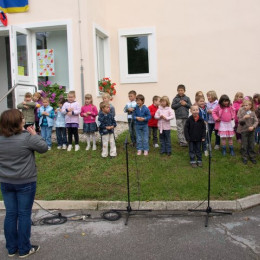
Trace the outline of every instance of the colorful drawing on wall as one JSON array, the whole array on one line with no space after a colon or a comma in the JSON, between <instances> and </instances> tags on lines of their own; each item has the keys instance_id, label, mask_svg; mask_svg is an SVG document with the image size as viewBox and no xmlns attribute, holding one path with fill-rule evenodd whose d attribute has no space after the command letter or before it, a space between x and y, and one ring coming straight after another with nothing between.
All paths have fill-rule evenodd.
<instances>
[{"instance_id":1,"label":"colorful drawing on wall","mask_svg":"<svg viewBox=\"0 0 260 260\"><path fill-rule=\"evenodd\" d=\"M54 50L52 49L44 49L42 50L37 50L37 62L38 72L38 76L55 76L54 63Z\"/></svg>"}]
</instances>

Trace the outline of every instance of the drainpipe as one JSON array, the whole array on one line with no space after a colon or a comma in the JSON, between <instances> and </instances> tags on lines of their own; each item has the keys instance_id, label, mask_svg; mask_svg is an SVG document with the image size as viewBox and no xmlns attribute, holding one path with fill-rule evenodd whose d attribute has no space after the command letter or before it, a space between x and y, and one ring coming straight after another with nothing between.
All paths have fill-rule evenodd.
<instances>
[{"instance_id":1,"label":"drainpipe","mask_svg":"<svg viewBox=\"0 0 260 260\"><path fill-rule=\"evenodd\" d=\"M84 85L84 69L83 62L82 51L81 34L81 23L80 6L80 0L78 0L78 20L79 18L78 22L79 34L80 52L80 62L81 66L80 64L81 81L81 93L82 103L84 106L84 98L85 94Z\"/></svg>"}]
</instances>

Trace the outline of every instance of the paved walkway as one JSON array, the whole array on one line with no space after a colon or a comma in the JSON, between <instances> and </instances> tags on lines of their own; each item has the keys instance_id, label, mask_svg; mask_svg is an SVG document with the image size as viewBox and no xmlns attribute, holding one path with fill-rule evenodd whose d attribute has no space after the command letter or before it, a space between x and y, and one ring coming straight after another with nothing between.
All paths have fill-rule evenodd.
<instances>
[{"instance_id":1,"label":"paved walkway","mask_svg":"<svg viewBox=\"0 0 260 260\"><path fill-rule=\"evenodd\" d=\"M260 259L260 205L242 212L237 212L232 215L227 215L214 217L210 217L208 228L204 227L205 217L198 214L190 213L186 211L154 211L143 216L132 216L129 221L128 226L124 225L125 217L123 216L119 221L111 222L101 220L74 222L70 221L62 225L50 226L32 226L32 242L41 246L40 251L28 258L32 260L35 259L48 260L93 259L97 260L102 259L136 259L134 260L145 259L177 259L175 260L198 259L204 260L214 259L243 260ZM4 247L3 223L5 211L1 210L0 215L0 260L8 259L6 251ZM80 210L75 211L62 211L63 215L85 214L90 213L93 218L101 216L99 211ZM33 221L48 215L44 210L36 210L33 215ZM17 259L16 255L13 259Z\"/></svg>"}]
</instances>

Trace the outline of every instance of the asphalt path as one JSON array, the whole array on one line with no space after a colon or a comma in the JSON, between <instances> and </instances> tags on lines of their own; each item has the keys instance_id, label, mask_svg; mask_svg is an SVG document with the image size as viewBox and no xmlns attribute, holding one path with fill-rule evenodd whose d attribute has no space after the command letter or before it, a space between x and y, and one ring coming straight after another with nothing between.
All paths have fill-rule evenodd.
<instances>
[{"instance_id":1,"label":"asphalt path","mask_svg":"<svg viewBox=\"0 0 260 260\"><path fill-rule=\"evenodd\" d=\"M61 225L40 225L37 220L51 215L42 210L38 210L34 212L32 218L36 226L32 226L32 236L31 240L33 244L39 244L42 248L35 254L30 256L28 259L54 260L82 259L136 259L161 259L165 260L170 259L182 260L191 259L204 259L239 260L260 259L260 206L241 212L233 213L233 215L211 216L209 220L208 228L204 226L205 222L205 217L198 213L180 212L173 211L161 212L151 212L144 215L137 215L131 216L127 226L125 224L125 214L119 220L112 222L101 220L99 211L59 211L63 215L70 216L91 214L90 218L86 216L85 220L73 221L69 221ZM0 213L0 260L10 259L7 255L3 230L4 213L3 209ZM18 259L17 255L12 259ZM54 214L58 211L52 211Z\"/></svg>"}]
</instances>

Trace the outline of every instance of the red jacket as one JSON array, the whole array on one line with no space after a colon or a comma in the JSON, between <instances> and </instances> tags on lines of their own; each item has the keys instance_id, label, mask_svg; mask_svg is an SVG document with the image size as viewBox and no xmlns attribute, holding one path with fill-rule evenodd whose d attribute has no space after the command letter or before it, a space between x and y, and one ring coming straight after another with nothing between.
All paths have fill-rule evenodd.
<instances>
[{"instance_id":1,"label":"red jacket","mask_svg":"<svg viewBox=\"0 0 260 260\"><path fill-rule=\"evenodd\" d=\"M148 122L148 126L151 127L158 127L158 120L154 117L156 112L158 109L158 107L157 107L153 104L147 108L150 110L151 118Z\"/></svg>"}]
</instances>

